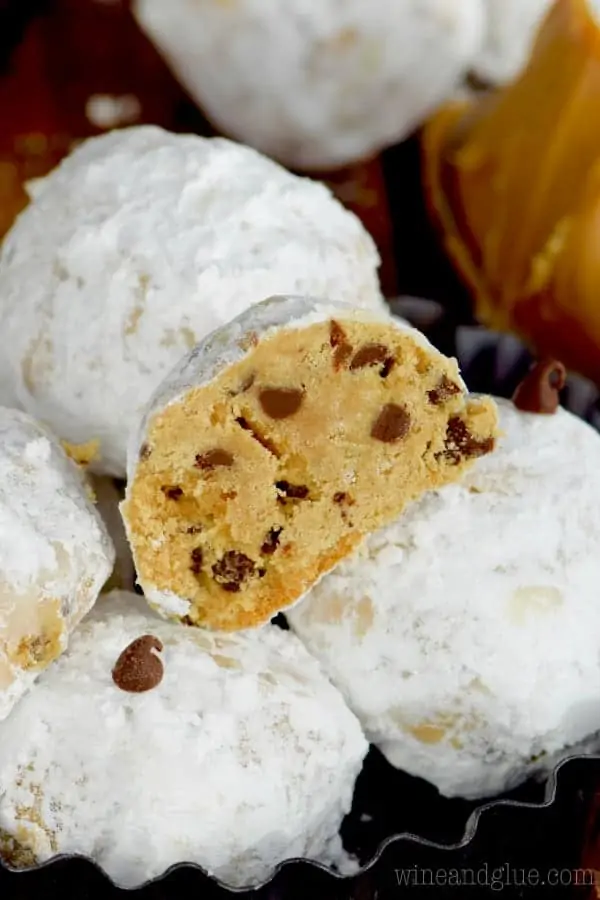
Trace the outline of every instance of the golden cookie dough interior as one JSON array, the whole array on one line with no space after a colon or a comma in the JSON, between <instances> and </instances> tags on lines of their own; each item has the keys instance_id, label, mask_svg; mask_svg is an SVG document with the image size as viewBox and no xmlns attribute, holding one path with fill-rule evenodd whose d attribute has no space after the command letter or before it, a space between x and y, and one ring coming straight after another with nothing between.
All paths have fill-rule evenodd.
<instances>
[{"instance_id":1,"label":"golden cookie dough interior","mask_svg":"<svg viewBox=\"0 0 600 900\"><path fill-rule=\"evenodd\" d=\"M239 363L231 366L205 386L195 388L152 418L125 508L141 584L191 601L188 623L231 631L257 625L293 603L323 574L354 549L365 535L396 518L406 504L424 491L458 479L470 460L493 450L496 427L496 408L491 400L467 400L459 385L456 363L420 346L409 333L382 323L331 320L298 330L281 331L257 344Z\"/></svg>"}]
</instances>

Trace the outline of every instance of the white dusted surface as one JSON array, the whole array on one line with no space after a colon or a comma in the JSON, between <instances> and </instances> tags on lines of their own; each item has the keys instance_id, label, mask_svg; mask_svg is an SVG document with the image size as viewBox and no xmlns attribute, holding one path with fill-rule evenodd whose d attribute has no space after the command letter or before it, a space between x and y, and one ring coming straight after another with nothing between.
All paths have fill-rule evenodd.
<instances>
[{"instance_id":1,"label":"white dusted surface","mask_svg":"<svg viewBox=\"0 0 600 900\"><path fill-rule=\"evenodd\" d=\"M90 854L119 884L132 886L161 873L174 862L194 861L232 885L254 884L268 877L276 863L299 855L334 862L342 851L337 834L344 813L350 809L354 783L368 748L357 721L295 636L270 626L261 631L227 636L166 623L154 616L135 595L117 592L106 598L81 625L68 652L43 677L0 730L0 830L13 834L20 825L29 845L41 860L58 852ZM125 693L112 682L111 671L124 647L146 633L162 641L163 680L153 689L141 694ZM22 811L36 809L32 818Z\"/></svg>"},{"instance_id":2,"label":"white dusted surface","mask_svg":"<svg viewBox=\"0 0 600 900\"><path fill-rule=\"evenodd\" d=\"M483 38L484 14L481 0L285 0L284 4L267 0L206 0L200 3L185 0L137 0L133 7L140 25L164 55L178 77L214 123L225 132L290 165L305 168L336 167L362 158L406 137L438 104L451 97Z\"/></svg>"},{"instance_id":3,"label":"white dusted surface","mask_svg":"<svg viewBox=\"0 0 600 900\"><path fill-rule=\"evenodd\" d=\"M65 648L71 631L92 606L111 571L114 558L112 543L87 493L83 475L46 428L21 412L0 407L0 720L6 717L15 703L33 682L40 669Z\"/></svg>"},{"instance_id":4,"label":"white dusted surface","mask_svg":"<svg viewBox=\"0 0 600 900\"><path fill-rule=\"evenodd\" d=\"M354 215L346 211L323 185L294 176L252 150L224 140L170 134L158 128L147 126L113 132L85 142L35 187L32 203L23 211L4 240L0 258L0 326L4 348L0 364L0 379L28 411L49 422L61 438L80 443L99 438L101 454L93 469L123 477L129 428L151 393L180 357L211 331L256 302L278 291L309 293L376 309L384 307L377 276L379 258L372 240Z\"/></svg>"},{"instance_id":5,"label":"white dusted surface","mask_svg":"<svg viewBox=\"0 0 600 900\"><path fill-rule=\"evenodd\" d=\"M322 663L361 720L369 739L378 745L393 764L434 783L444 794L477 797L495 794L524 780L534 769L552 765L562 750L600 729L600 606L598 602L600 513L600 438L590 427L561 409L554 417L518 413L510 402L499 400L500 426L504 433L495 452L477 462L460 485L448 486L417 501L394 525L369 538L359 554L326 577L301 604L288 612L289 622Z\"/></svg>"}]
</instances>

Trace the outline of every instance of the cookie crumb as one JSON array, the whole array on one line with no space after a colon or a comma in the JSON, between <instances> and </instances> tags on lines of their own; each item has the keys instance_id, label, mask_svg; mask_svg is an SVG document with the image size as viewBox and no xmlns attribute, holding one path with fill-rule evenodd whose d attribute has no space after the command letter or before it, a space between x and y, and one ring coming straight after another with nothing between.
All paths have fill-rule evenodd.
<instances>
[{"instance_id":1,"label":"cookie crumb","mask_svg":"<svg viewBox=\"0 0 600 900\"><path fill-rule=\"evenodd\" d=\"M94 439L82 444L71 443L65 440L60 442L67 455L78 465L86 469L90 464L98 459L100 454L100 443L98 439Z\"/></svg>"}]
</instances>

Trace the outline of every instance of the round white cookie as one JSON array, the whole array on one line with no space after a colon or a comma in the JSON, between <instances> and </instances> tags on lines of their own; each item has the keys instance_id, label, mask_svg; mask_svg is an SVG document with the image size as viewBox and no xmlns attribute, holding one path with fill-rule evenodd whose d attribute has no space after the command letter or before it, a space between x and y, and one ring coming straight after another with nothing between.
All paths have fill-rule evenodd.
<instances>
[{"instance_id":1,"label":"round white cookie","mask_svg":"<svg viewBox=\"0 0 600 900\"><path fill-rule=\"evenodd\" d=\"M495 452L479 460L461 482L431 493L414 503L394 525L369 537L359 553L320 582L306 599L288 612L290 623L345 695L373 743L377 744L392 764L435 784L443 794L477 798L494 794L516 785L535 770L548 768L568 747L600 730L600 554L597 547L600 530L600 436L585 423L561 409L554 415L522 414L509 401L498 401L502 435Z\"/></svg>"},{"instance_id":2,"label":"round white cookie","mask_svg":"<svg viewBox=\"0 0 600 900\"><path fill-rule=\"evenodd\" d=\"M4 719L40 672L65 649L71 631L92 606L112 569L114 554L112 543L92 503L81 472L47 429L22 412L0 407L0 720Z\"/></svg>"},{"instance_id":3,"label":"round white cookie","mask_svg":"<svg viewBox=\"0 0 600 900\"><path fill-rule=\"evenodd\" d=\"M21 214L4 241L0 257L0 326L3 344L0 375L28 411L47 421L62 438L81 443L98 437L101 454L93 470L123 477L129 427L156 386L184 353L214 329L270 294L287 291L314 294L376 310L384 307L377 279L378 255L372 240L355 216L343 208L324 185L292 175L250 149L225 140L171 134L152 126L114 132L85 142L36 188L30 206Z\"/></svg>"},{"instance_id":4,"label":"round white cookie","mask_svg":"<svg viewBox=\"0 0 600 900\"><path fill-rule=\"evenodd\" d=\"M200 4L182 0L137 0L133 7L139 23L163 54L177 76L220 129L297 168L331 168L356 161L404 138L440 103L451 96L482 40L484 15L481 0L311 0L286 0L285 4L264 0L206 0Z\"/></svg>"},{"instance_id":5,"label":"round white cookie","mask_svg":"<svg viewBox=\"0 0 600 900\"><path fill-rule=\"evenodd\" d=\"M280 861L299 856L331 862L340 857L339 826L351 803L355 781L368 747L356 718L296 637L271 626L257 632L226 636L170 624L155 617L135 595L116 592L104 599L78 629L67 654L48 670L0 730L0 843L5 859L19 866L45 860L57 853L80 853L93 857L120 886L133 887L181 861L195 862L232 887L255 885L267 878ZM123 651L143 635L157 645L141 654L131 647L124 661Z\"/></svg>"}]
</instances>

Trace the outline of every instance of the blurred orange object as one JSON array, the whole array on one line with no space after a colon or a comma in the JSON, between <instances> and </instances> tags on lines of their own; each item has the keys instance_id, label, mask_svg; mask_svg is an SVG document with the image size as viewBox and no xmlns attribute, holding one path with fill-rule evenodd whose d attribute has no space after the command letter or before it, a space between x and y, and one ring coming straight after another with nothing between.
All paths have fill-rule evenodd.
<instances>
[{"instance_id":1,"label":"blurred orange object","mask_svg":"<svg viewBox=\"0 0 600 900\"><path fill-rule=\"evenodd\" d=\"M518 332L538 354L562 359L568 367L600 383L600 25L585 0L557 0L541 27L528 68L516 82L500 92L446 107L428 122L423 133L423 170L429 211L440 229L446 250L472 291L476 316L482 323L498 330Z\"/></svg>"}]
</instances>

